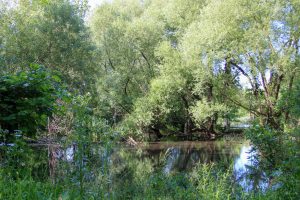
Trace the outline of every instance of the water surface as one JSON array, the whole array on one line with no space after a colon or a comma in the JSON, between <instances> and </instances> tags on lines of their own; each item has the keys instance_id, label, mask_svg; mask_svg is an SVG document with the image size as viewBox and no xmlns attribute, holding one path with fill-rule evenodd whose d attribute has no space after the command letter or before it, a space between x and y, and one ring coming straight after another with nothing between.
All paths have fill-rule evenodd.
<instances>
[{"instance_id":1,"label":"water surface","mask_svg":"<svg viewBox=\"0 0 300 200\"><path fill-rule=\"evenodd\" d=\"M140 170L141 176L145 173L162 173L168 175L179 173L189 174L197 165L207 163L214 164L223 169L227 169L232 171L232 179L247 191L258 189L265 190L268 186L268 180L263 173L253 173L252 169L256 167L252 159L256 152L251 151L252 147L248 141L241 139L234 139L234 140L190 142L192 141L174 142L161 142L142 144L135 147L131 147L123 145L119 145L107 148L99 145L94 145L91 147L84 147L83 163L84 163L87 179L92 179L100 173L108 174L108 181L112 183L117 182L127 181L134 178L134 170ZM67 148L52 147L48 147L49 170L51 175L58 176L58 174L74 173L75 167L70 167L78 164L76 157L79 151L79 147L75 143ZM65 168L66 164L69 166L69 170L62 172Z\"/></svg>"}]
</instances>

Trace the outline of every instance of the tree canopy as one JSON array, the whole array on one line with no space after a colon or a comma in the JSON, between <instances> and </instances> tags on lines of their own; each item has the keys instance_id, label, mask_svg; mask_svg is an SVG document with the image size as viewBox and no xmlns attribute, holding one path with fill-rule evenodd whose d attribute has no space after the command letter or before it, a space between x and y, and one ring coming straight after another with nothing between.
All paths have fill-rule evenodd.
<instances>
[{"instance_id":1,"label":"tree canopy","mask_svg":"<svg viewBox=\"0 0 300 200\"><path fill-rule=\"evenodd\" d=\"M215 133L221 131L224 126L239 117L239 113L248 112L262 124L278 129L283 129L286 124L297 123L297 116L294 111L297 103L299 76L299 15L300 3L296 0L249 1L245 0L128 0L105 2L99 5L89 17L86 14L88 10L87 1L49 0L30 1L26 0L11 2L2 0L1 4L0 55L1 75L25 69L33 63L42 65L49 69L60 71L70 91L76 91L82 94L88 92L92 93L94 111L111 124L129 134L140 132L156 132L159 136L163 131L187 135L192 132Z\"/></svg>"},{"instance_id":2,"label":"tree canopy","mask_svg":"<svg viewBox=\"0 0 300 200\"><path fill-rule=\"evenodd\" d=\"M245 109L264 123L276 128L283 128L282 119L290 120L290 103L283 102L287 94L293 93L293 85L299 80L299 18L295 17L299 15L299 1L248 1L244 0L210 1L187 1L183 0L167 1L153 0L151 1L115 1L101 5L95 12L90 23L94 36L94 40L101 52L100 64L103 71L97 86L100 93L100 98L107 103L107 108L114 117L135 129L140 128L148 130L153 129L162 129L175 130L185 133L195 130L205 130L214 133L216 125L235 116L237 109Z\"/></svg>"}]
</instances>

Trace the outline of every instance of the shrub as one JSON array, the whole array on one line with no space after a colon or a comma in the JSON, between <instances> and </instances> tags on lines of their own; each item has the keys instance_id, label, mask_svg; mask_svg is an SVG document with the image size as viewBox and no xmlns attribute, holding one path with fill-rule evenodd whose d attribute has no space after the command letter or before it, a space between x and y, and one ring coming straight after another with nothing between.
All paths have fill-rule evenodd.
<instances>
[{"instance_id":1,"label":"shrub","mask_svg":"<svg viewBox=\"0 0 300 200\"><path fill-rule=\"evenodd\" d=\"M27 136L35 136L38 128L42 128L46 126L47 122L47 117L59 110L59 99L61 99L64 91L61 85L61 81L58 75L54 72L52 72L41 66L37 65L32 65L25 71L20 71L14 74L10 74L0 77L0 128L8 130L8 134L1 134L2 139L9 137L17 129L22 131Z\"/></svg>"}]
</instances>

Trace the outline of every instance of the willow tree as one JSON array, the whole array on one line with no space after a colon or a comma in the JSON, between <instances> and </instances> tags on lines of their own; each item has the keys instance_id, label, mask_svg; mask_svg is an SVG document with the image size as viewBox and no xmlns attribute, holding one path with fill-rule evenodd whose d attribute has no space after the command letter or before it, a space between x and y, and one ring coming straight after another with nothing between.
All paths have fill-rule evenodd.
<instances>
[{"instance_id":1,"label":"willow tree","mask_svg":"<svg viewBox=\"0 0 300 200\"><path fill-rule=\"evenodd\" d=\"M185 1L181 0L171 1L160 1L149 1L146 9L140 17L145 22L145 15L149 21L153 21L161 26L160 36L160 41L151 50L154 54L153 59L156 73L151 78L148 84L148 89L144 95L142 95L134 101L133 110L127 115L122 127L132 126L130 132L134 132L138 127L145 131L153 130L157 132L164 130L174 132L181 132L186 134L190 132L193 126L189 109L195 98L192 91L194 79L193 75L194 69L186 66L182 61L180 53L179 44L182 36L187 26L196 19L200 12L200 8L205 5L203 1ZM146 26L148 25L144 22Z\"/></svg>"},{"instance_id":2,"label":"willow tree","mask_svg":"<svg viewBox=\"0 0 300 200\"><path fill-rule=\"evenodd\" d=\"M295 17L299 15L299 1L285 1L281 0L267 1L226 0L206 1L179 0L171 1L154 0L148 1L128 0L102 4L96 11L91 20L91 24L94 40L98 47L99 53L98 61L101 73L97 85L104 115L108 118L118 122L125 119L124 124L133 125L131 130L141 127L143 129L164 129L187 133L193 131L215 132L217 124L224 120L229 120L238 108L243 108L259 118L263 124L267 124L275 128L282 128L281 118L288 119L292 116L290 112L292 105L283 101L290 95L295 93L294 84L299 74L299 18ZM245 85L241 80L247 80Z\"/></svg>"},{"instance_id":3,"label":"willow tree","mask_svg":"<svg viewBox=\"0 0 300 200\"><path fill-rule=\"evenodd\" d=\"M101 109L107 119L113 122L119 121L124 115L131 112L134 101L147 93L150 80L154 77L157 72L156 66L157 60L154 54L154 50L157 44L162 40L163 32L163 28L162 23L154 18L146 12L148 4L138 1L115 1L112 3L104 3L97 8L91 20L91 27L93 32L94 40L98 47L99 53L98 62L101 74L97 83L99 96L102 105Z\"/></svg>"},{"instance_id":4,"label":"willow tree","mask_svg":"<svg viewBox=\"0 0 300 200\"><path fill-rule=\"evenodd\" d=\"M299 75L299 29L300 21L298 17L300 13L299 6L299 1L282 1L278 0L270 1L260 1L232 0L218 1L211 1L203 10L198 20L193 23L189 28L186 33L183 44L183 50L186 62L192 65L196 65L207 70L209 74L215 75L216 68L222 69L225 73L229 73L233 77L232 82L242 76L248 80L248 90L251 91L246 98L239 91L233 92L227 88L229 82L224 84L224 88L218 91L226 100L235 104L240 107L245 109L261 119L261 122L275 128L282 128L281 119L284 115L288 118L289 107L288 102L281 103L288 100L284 98L283 92L291 93L293 89L294 81ZM219 66L215 63L223 63ZM234 76L238 73L241 76Z\"/></svg>"}]
</instances>

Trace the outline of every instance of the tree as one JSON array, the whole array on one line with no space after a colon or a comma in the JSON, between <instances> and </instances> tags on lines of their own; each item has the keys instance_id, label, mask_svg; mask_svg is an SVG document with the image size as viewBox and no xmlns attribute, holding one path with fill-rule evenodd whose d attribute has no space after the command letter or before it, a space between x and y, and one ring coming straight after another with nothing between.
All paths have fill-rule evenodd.
<instances>
[{"instance_id":1,"label":"tree","mask_svg":"<svg viewBox=\"0 0 300 200\"><path fill-rule=\"evenodd\" d=\"M105 3L98 8L95 13L90 22L95 42L97 44L99 52L98 63L100 67L100 71L101 75L97 83L98 96L102 105L101 110L103 114L111 123L120 121L124 115L130 113L134 103L137 98L142 96L147 93L150 80L154 77L157 72L156 64L157 60L154 54L154 50L157 44L162 40L163 30L162 23L157 20L146 12L148 5L135 0L133 1L115 1L112 3Z\"/></svg>"},{"instance_id":2,"label":"tree","mask_svg":"<svg viewBox=\"0 0 300 200\"><path fill-rule=\"evenodd\" d=\"M294 78L298 76L299 70L299 34L297 31L299 27L299 21L293 17L299 15L299 3L296 1L269 1L265 2L257 1L229 1L212 1L204 8L199 20L192 24L186 34L183 44L183 48L185 52L185 59L192 65L202 65L210 61L210 64L205 66L211 66L211 73L215 72L215 62L223 61L223 66L229 66L232 74L238 73L247 78L250 85L252 99L251 106L246 105L244 100L240 100L240 92L236 92L234 96L225 89L222 93L226 100L231 102L249 111L260 118L263 123L277 129L282 127L280 120L283 115L286 111L285 106L280 106L279 101L282 89L287 86L291 92Z\"/></svg>"},{"instance_id":3,"label":"tree","mask_svg":"<svg viewBox=\"0 0 300 200\"><path fill-rule=\"evenodd\" d=\"M1 13L3 15L0 32L2 41L0 50L1 56L0 65L4 68L6 72L18 70L22 66L27 66L32 63L36 63L61 72L71 89L78 89L82 91L87 88L91 88L94 79L96 74L94 60L95 49L91 42L88 29L85 25L84 18L84 11L85 13L84 2L79 1L76 3L66 0L44 1L31 1L23 0L15 3L15 8L11 8L8 3Z\"/></svg>"}]
</instances>

